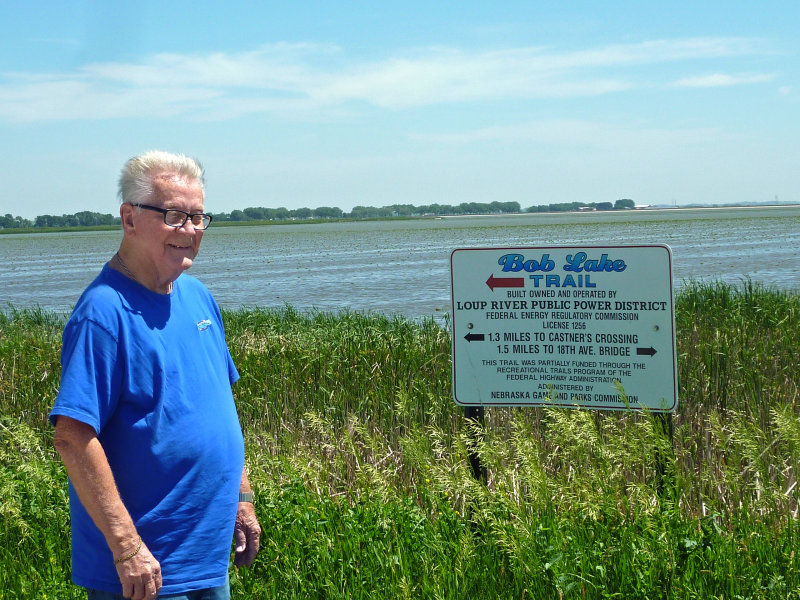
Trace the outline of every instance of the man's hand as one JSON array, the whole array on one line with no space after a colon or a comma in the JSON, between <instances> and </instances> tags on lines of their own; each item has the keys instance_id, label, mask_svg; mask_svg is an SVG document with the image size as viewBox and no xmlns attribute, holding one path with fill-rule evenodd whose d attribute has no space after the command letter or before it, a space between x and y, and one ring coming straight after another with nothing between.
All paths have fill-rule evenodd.
<instances>
[{"instance_id":1,"label":"man's hand","mask_svg":"<svg viewBox=\"0 0 800 600\"><path fill-rule=\"evenodd\" d=\"M239 502L235 523L234 537L235 543L235 553L234 564L236 567L247 566L251 566L259 549L261 529L254 510L253 504L248 502Z\"/></svg>"},{"instance_id":2,"label":"man's hand","mask_svg":"<svg viewBox=\"0 0 800 600\"><path fill-rule=\"evenodd\" d=\"M61 455L68 474L81 502L98 528L103 533L115 560L131 556L115 565L123 588L123 597L139 600L155 598L161 588L162 582L160 565L144 544L137 550L139 538L132 520L120 497L104 450L93 427L86 423L62 415L57 418L53 441L55 447Z\"/></svg>"},{"instance_id":3,"label":"man's hand","mask_svg":"<svg viewBox=\"0 0 800 600\"><path fill-rule=\"evenodd\" d=\"M142 541L142 546L135 555L115 565L122 585L122 595L133 600L150 600L156 598L162 586L162 578L160 565ZM119 557L115 555L115 560L128 555L121 552ZM134 551L135 547L128 551Z\"/></svg>"}]
</instances>

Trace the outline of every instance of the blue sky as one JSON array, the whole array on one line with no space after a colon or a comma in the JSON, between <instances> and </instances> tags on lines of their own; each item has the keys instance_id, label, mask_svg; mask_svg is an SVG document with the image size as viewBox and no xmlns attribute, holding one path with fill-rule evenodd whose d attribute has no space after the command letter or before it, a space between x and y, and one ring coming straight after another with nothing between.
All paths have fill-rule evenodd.
<instances>
[{"instance_id":1,"label":"blue sky","mask_svg":"<svg viewBox=\"0 0 800 600\"><path fill-rule=\"evenodd\" d=\"M116 179L125 159L153 147L199 157L207 170L207 211L218 212L251 206L300 207L443 203L517 201L524 207L553 202L601 202L630 197L642 205L800 200L800 2L789 2L590 2L231 2L53 2L0 0L0 212L26 217L89 210L117 214Z\"/></svg>"}]
</instances>

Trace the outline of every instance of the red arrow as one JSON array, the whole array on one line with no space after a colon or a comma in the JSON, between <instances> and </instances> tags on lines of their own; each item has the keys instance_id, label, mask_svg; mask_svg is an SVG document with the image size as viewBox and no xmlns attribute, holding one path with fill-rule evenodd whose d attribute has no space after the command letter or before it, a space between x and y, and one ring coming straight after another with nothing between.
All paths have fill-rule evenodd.
<instances>
[{"instance_id":1,"label":"red arrow","mask_svg":"<svg viewBox=\"0 0 800 600\"><path fill-rule=\"evenodd\" d=\"M524 278L518 278L514 277L506 278L495 278L492 273L486 283L487 285L493 292L495 288L524 288Z\"/></svg>"}]
</instances>

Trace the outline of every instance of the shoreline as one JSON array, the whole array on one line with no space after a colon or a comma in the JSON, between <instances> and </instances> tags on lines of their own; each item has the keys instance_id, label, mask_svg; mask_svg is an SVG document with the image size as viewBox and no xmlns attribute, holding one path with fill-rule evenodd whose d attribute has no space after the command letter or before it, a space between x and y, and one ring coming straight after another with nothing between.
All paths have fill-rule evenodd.
<instances>
[{"instance_id":1,"label":"shoreline","mask_svg":"<svg viewBox=\"0 0 800 600\"><path fill-rule=\"evenodd\" d=\"M318 225L338 223L387 222L423 220L424 221L484 218L545 217L583 215L593 216L602 215L657 214L728 211L749 210L774 210L800 208L800 203L787 204L737 205L704 206L644 207L631 209L595 210L578 211L574 210L564 211L468 214L406 216L359 219L351 218L329 219L313 219L246 221L223 221L216 223L216 227L244 227L298 225ZM22 228L0 228L0 235L15 235L62 233L74 233L112 231L120 229L120 225L101 225L85 227Z\"/></svg>"},{"instance_id":2,"label":"shoreline","mask_svg":"<svg viewBox=\"0 0 800 600\"><path fill-rule=\"evenodd\" d=\"M524 217L536 216L571 215L615 215L624 214L686 212L691 211L749 210L753 209L764 210L795 208L800 208L800 203L787 204L741 205L730 205L710 206L642 207L633 209L611 210L604 211L594 210L579 211L575 210L565 211L522 212L516 213L502 213L459 215L441 215L421 218L445 219L460 218L490 218L519 216Z\"/></svg>"}]
</instances>

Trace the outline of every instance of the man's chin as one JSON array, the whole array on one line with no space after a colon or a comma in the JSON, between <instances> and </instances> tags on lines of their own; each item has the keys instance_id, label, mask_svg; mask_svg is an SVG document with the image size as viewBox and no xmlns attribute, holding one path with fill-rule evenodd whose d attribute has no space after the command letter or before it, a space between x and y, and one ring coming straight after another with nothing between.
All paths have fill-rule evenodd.
<instances>
[{"instance_id":1,"label":"man's chin","mask_svg":"<svg viewBox=\"0 0 800 600\"><path fill-rule=\"evenodd\" d=\"M185 270L191 267L193 263L194 259L196 255L193 251L187 250L176 250L175 255L173 255L173 259L175 266L181 270Z\"/></svg>"},{"instance_id":2,"label":"man's chin","mask_svg":"<svg viewBox=\"0 0 800 600\"><path fill-rule=\"evenodd\" d=\"M170 273L169 278L173 281L179 277L183 272L188 270L193 264L193 260L185 257L178 260L173 261L164 274Z\"/></svg>"},{"instance_id":3,"label":"man's chin","mask_svg":"<svg viewBox=\"0 0 800 600\"><path fill-rule=\"evenodd\" d=\"M182 271L188 270L193 264L193 259L191 258L184 258L181 264L181 267Z\"/></svg>"}]
</instances>

